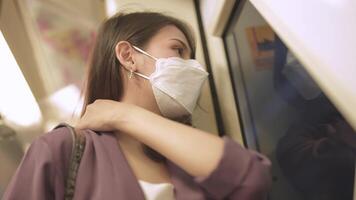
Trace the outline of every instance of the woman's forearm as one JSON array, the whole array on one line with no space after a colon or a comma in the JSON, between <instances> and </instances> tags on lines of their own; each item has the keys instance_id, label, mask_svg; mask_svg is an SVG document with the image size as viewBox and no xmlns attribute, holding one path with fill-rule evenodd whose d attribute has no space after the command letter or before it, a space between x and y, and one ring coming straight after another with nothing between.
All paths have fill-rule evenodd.
<instances>
[{"instance_id":1,"label":"woman's forearm","mask_svg":"<svg viewBox=\"0 0 356 200\"><path fill-rule=\"evenodd\" d=\"M191 127L169 120L151 112L145 110L124 123L120 122L122 124L116 124L119 130L123 131L152 148L166 157L180 167L193 176L207 176L214 170L221 158L223 153L224 144L223 140L219 137Z\"/></svg>"}]
</instances>

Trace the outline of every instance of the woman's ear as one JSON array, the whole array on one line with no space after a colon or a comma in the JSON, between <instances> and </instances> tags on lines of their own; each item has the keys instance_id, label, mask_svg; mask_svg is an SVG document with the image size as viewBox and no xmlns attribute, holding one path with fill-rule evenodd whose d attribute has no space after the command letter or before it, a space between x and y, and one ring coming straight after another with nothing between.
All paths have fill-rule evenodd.
<instances>
[{"instance_id":1,"label":"woman's ear","mask_svg":"<svg viewBox=\"0 0 356 200\"><path fill-rule=\"evenodd\" d=\"M116 57L124 68L129 71L135 71L137 70L136 67L133 57L133 51L134 51L130 43L126 41L119 41L115 47L115 51Z\"/></svg>"}]
</instances>

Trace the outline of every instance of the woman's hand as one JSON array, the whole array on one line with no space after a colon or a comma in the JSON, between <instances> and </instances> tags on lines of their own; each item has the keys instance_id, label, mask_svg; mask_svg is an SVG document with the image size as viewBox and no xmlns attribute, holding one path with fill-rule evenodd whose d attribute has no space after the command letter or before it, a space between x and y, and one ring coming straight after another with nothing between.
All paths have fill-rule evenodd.
<instances>
[{"instance_id":1,"label":"woman's hand","mask_svg":"<svg viewBox=\"0 0 356 200\"><path fill-rule=\"evenodd\" d=\"M137 106L133 105L110 100L99 99L93 103L88 105L84 114L79 120L75 128L78 129L89 129L97 131L112 131L120 129L120 124L124 124L130 120L135 114L134 113L140 109Z\"/></svg>"},{"instance_id":2,"label":"woman's hand","mask_svg":"<svg viewBox=\"0 0 356 200\"><path fill-rule=\"evenodd\" d=\"M176 122L165 118L159 115L134 105L110 100L96 100L95 102L87 106L86 111L75 128L80 129L90 129L96 131L119 131L129 135L141 142L149 146L175 163L193 176L208 176L217 165L223 154L224 141L217 136Z\"/></svg>"}]
</instances>

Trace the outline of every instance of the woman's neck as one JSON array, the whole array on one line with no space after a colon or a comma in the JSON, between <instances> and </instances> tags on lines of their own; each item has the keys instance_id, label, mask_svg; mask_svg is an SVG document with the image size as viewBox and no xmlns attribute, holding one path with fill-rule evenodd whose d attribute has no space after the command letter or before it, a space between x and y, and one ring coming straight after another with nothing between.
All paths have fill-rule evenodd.
<instances>
[{"instance_id":1,"label":"woman's neck","mask_svg":"<svg viewBox=\"0 0 356 200\"><path fill-rule=\"evenodd\" d=\"M123 93L121 99L120 97L120 102L131 104L138 106L157 114L161 115L154 94L153 96L153 92L147 89L148 88L144 89L142 88L147 87L142 84L128 84L129 80L125 80L123 86Z\"/></svg>"},{"instance_id":2,"label":"woman's neck","mask_svg":"<svg viewBox=\"0 0 356 200\"><path fill-rule=\"evenodd\" d=\"M123 87L124 87L123 94L120 100L120 102L124 103L131 104L141 107L152 112L160 115L160 112L154 97L153 95L151 96L147 94L142 94L141 89L137 86L134 84L130 84L129 86L126 82ZM140 158L145 158L149 159L146 155L143 150L143 144L135 138L125 133L120 133L120 131L116 132L115 132L119 143L122 148L129 154L135 157Z\"/></svg>"},{"instance_id":3,"label":"woman's neck","mask_svg":"<svg viewBox=\"0 0 356 200\"><path fill-rule=\"evenodd\" d=\"M144 152L142 150L142 143L136 139L127 134L119 132L115 132L116 136L117 139L121 148L125 151L130 152L130 154L132 154L136 156L142 156Z\"/></svg>"}]
</instances>

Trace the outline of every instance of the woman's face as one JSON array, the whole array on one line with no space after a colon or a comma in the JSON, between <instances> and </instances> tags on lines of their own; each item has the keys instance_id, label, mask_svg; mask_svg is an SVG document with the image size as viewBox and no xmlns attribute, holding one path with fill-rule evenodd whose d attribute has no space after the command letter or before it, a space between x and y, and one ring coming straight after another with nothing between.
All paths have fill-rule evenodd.
<instances>
[{"instance_id":1,"label":"woman's face","mask_svg":"<svg viewBox=\"0 0 356 200\"><path fill-rule=\"evenodd\" d=\"M164 27L150 39L144 50L149 54L157 58L179 57L185 59L190 59L191 51L186 38L182 32L177 27L169 24L168 26ZM131 97L130 99L135 99L136 104L140 105L157 113L160 113L155 99L150 81L138 76L134 74L132 79L125 78L127 87L124 96L127 95ZM127 69L132 69L136 72L145 75L149 77L155 70L155 60L152 58L132 48L131 51L131 56L127 56L127 60L131 60L129 62L125 62L126 49L128 51L128 46L123 45L115 51L123 53L117 53L121 63L131 63L126 66ZM127 74L127 72L123 74Z\"/></svg>"},{"instance_id":2,"label":"woman's face","mask_svg":"<svg viewBox=\"0 0 356 200\"><path fill-rule=\"evenodd\" d=\"M163 28L154 36L150 39L144 50L151 55L157 58L178 57L185 59L189 59L191 54L191 50L189 46L186 38L182 32L175 26L170 25ZM154 72L155 68L155 60L141 53L136 51L135 53L135 57L138 61L137 66L137 72L141 73L148 76Z\"/></svg>"}]
</instances>

